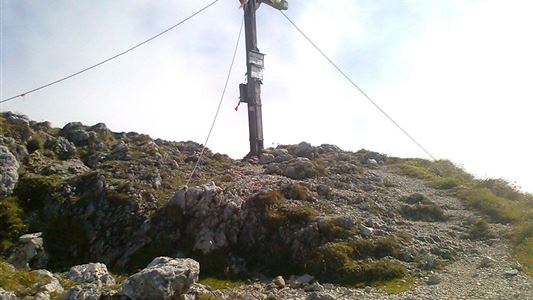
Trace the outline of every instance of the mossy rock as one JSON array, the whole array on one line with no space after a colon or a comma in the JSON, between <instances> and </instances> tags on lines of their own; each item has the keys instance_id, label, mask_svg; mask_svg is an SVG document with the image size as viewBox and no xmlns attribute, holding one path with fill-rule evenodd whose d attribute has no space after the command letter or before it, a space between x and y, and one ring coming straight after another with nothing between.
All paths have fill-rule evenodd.
<instances>
[{"instance_id":1,"label":"mossy rock","mask_svg":"<svg viewBox=\"0 0 533 300\"><path fill-rule=\"evenodd\" d=\"M313 198L311 192L304 186L300 184L287 184L282 188L282 192L285 198L289 199L307 201L313 201Z\"/></svg>"},{"instance_id":2,"label":"mossy rock","mask_svg":"<svg viewBox=\"0 0 533 300\"><path fill-rule=\"evenodd\" d=\"M272 209L268 211L266 220L267 226L276 228L283 227L299 225L303 225L307 224L316 219L318 212L313 208L308 206L302 205L297 206L283 206Z\"/></svg>"},{"instance_id":3,"label":"mossy rock","mask_svg":"<svg viewBox=\"0 0 533 300\"><path fill-rule=\"evenodd\" d=\"M0 287L6 290L14 292L19 298L28 297L31 299L38 293L45 290L41 287L51 281L46 278L41 277L35 272L25 271L21 270L17 270L6 264L4 264L0 259Z\"/></svg>"},{"instance_id":4,"label":"mossy rock","mask_svg":"<svg viewBox=\"0 0 533 300\"><path fill-rule=\"evenodd\" d=\"M353 261L346 265L345 265L343 269L339 271L339 282L348 285L356 285L360 283L371 284L374 282L381 282L397 278L402 278L408 274L407 269L399 262L392 260L388 260L384 260L372 261L371 260Z\"/></svg>"},{"instance_id":5,"label":"mossy rock","mask_svg":"<svg viewBox=\"0 0 533 300\"><path fill-rule=\"evenodd\" d=\"M330 218L332 219L320 220L318 224L320 236L326 242L332 242L338 240L345 240L353 236L357 233L356 229L352 228L347 228L339 225L339 222L337 218Z\"/></svg>"},{"instance_id":6,"label":"mossy rock","mask_svg":"<svg viewBox=\"0 0 533 300\"><path fill-rule=\"evenodd\" d=\"M422 204L418 203L414 205L405 205L401 207L400 211L403 216L409 219L416 221L424 221L428 222L443 221L447 220L449 218L444 214L444 210L439 206L433 203Z\"/></svg>"},{"instance_id":7,"label":"mossy rock","mask_svg":"<svg viewBox=\"0 0 533 300\"><path fill-rule=\"evenodd\" d=\"M369 255L361 253L371 251L376 246L366 241L363 243L358 243L359 249L356 249L354 244L347 242L329 243L319 248L309 259L304 265L306 272L312 274L325 282L338 283L351 286L356 286L361 283L365 284L369 284L376 281L384 281L404 277L407 273L406 268L400 263L394 260L384 259L377 260L367 259L354 259L354 257L363 257ZM370 256L380 256L384 253L378 254L377 253Z\"/></svg>"},{"instance_id":8,"label":"mossy rock","mask_svg":"<svg viewBox=\"0 0 533 300\"><path fill-rule=\"evenodd\" d=\"M43 209L45 201L49 195L53 193L54 190L62 184L62 180L56 176L27 175L20 178L14 190L14 193L19 201L21 207L27 212Z\"/></svg>"}]
</instances>

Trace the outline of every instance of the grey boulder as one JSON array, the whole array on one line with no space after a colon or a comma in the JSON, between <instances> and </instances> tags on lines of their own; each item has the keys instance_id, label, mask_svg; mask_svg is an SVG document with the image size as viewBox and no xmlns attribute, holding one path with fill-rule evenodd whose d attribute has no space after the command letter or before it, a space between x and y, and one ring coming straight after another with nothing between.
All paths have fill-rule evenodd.
<instances>
[{"instance_id":1,"label":"grey boulder","mask_svg":"<svg viewBox=\"0 0 533 300\"><path fill-rule=\"evenodd\" d=\"M17 299L16 295L12 292L8 291L3 290L5 289L0 288L0 300L15 300Z\"/></svg>"},{"instance_id":2,"label":"grey boulder","mask_svg":"<svg viewBox=\"0 0 533 300\"><path fill-rule=\"evenodd\" d=\"M93 284L97 286L103 286L112 285L116 283L114 278L110 275L105 264L101 263L90 263L88 264L80 265L72 267L65 275L66 278L70 280L88 284Z\"/></svg>"},{"instance_id":3,"label":"grey boulder","mask_svg":"<svg viewBox=\"0 0 533 300\"><path fill-rule=\"evenodd\" d=\"M169 299L186 293L190 288L198 279L200 267L197 261L190 259L174 259L167 257L158 257L153 260L146 268L131 276L124 282L120 293L133 299Z\"/></svg>"},{"instance_id":4,"label":"grey boulder","mask_svg":"<svg viewBox=\"0 0 533 300\"><path fill-rule=\"evenodd\" d=\"M19 164L17 160L14 155L10 152L8 148L4 146L0 146L0 200L8 196L12 193L15 186L18 180L18 174Z\"/></svg>"},{"instance_id":5,"label":"grey boulder","mask_svg":"<svg viewBox=\"0 0 533 300\"><path fill-rule=\"evenodd\" d=\"M38 269L45 268L48 261L48 257L44 250L42 234L41 231L36 233L27 234L20 236L17 244L7 261L11 264L17 268L28 270L33 269Z\"/></svg>"}]
</instances>

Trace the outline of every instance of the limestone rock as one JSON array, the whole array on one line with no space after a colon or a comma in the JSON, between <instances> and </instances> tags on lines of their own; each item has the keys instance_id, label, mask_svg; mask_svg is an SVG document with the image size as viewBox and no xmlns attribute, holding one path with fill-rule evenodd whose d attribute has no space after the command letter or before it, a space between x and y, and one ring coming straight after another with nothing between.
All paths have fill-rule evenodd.
<instances>
[{"instance_id":1,"label":"limestone rock","mask_svg":"<svg viewBox=\"0 0 533 300\"><path fill-rule=\"evenodd\" d=\"M4 146L0 146L0 200L8 196L12 193L15 186L18 180L18 174L19 164L17 160L14 155L10 152L8 148Z\"/></svg>"},{"instance_id":2,"label":"limestone rock","mask_svg":"<svg viewBox=\"0 0 533 300\"><path fill-rule=\"evenodd\" d=\"M110 153L107 158L109 160L126 160L128 157L128 151L129 147L128 146L125 142L121 141L121 142L115 145Z\"/></svg>"},{"instance_id":3,"label":"limestone rock","mask_svg":"<svg viewBox=\"0 0 533 300\"><path fill-rule=\"evenodd\" d=\"M50 294L47 292L39 292L33 296L33 300L50 300L52 299Z\"/></svg>"},{"instance_id":4,"label":"limestone rock","mask_svg":"<svg viewBox=\"0 0 533 300\"><path fill-rule=\"evenodd\" d=\"M93 284L86 284L82 285L76 286L68 290L66 294L64 295L63 300L100 300L102 293L97 285Z\"/></svg>"},{"instance_id":5,"label":"limestone rock","mask_svg":"<svg viewBox=\"0 0 533 300\"><path fill-rule=\"evenodd\" d=\"M83 283L93 284L100 287L101 286L111 285L115 284L115 280L109 273L105 264L101 263L88 263L90 264L78 265L73 267L64 275L67 279Z\"/></svg>"},{"instance_id":6,"label":"limestone rock","mask_svg":"<svg viewBox=\"0 0 533 300\"><path fill-rule=\"evenodd\" d=\"M61 130L59 134L64 137L77 146L83 146L87 145L90 138L90 134L86 131L84 126L79 122L72 122L65 125Z\"/></svg>"},{"instance_id":7,"label":"limestone rock","mask_svg":"<svg viewBox=\"0 0 533 300\"><path fill-rule=\"evenodd\" d=\"M290 281L290 286L294 288L301 288L309 284L315 280L316 279L312 276L308 274L303 274L303 275L295 277L292 277Z\"/></svg>"},{"instance_id":8,"label":"limestone rock","mask_svg":"<svg viewBox=\"0 0 533 300\"><path fill-rule=\"evenodd\" d=\"M16 295L12 292L8 291L3 290L5 289L0 288L0 300L15 300L17 299Z\"/></svg>"},{"instance_id":9,"label":"limestone rock","mask_svg":"<svg viewBox=\"0 0 533 300\"><path fill-rule=\"evenodd\" d=\"M268 164L274 162L275 158L275 156L269 153L263 153L259 159L259 163L262 164Z\"/></svg>"},{"instance_id":10,"label":"limestone rock","mask_svg":"<svg viewBox=\"0 0 533 300\"><path fill-rule=\"evenodd\" d=\"M20 237L18 242L7 261L17 268L28 270L32 269L41 268L45 268L48 261L48 257L44 250L43 243L42 232L26 234Z\"/></svg>"},{"instance_id":11,"label":"limestone rock","mask_svg":"<svg viewBox=\"0 0 533 300\"><path fill-rule=\"evenodd\" d=\"M371 237L373 235L374 231L374 229L366 226L362 224L360 224L359 227L359 229L361 233L364 237Z\"/></svg>"},{"instance_id":12,"label":"limestone rock","mask_svg":"<svg viewBox=\"0 0 533 300\"><path fill-rule=\"evenodd\" d=\"M49 294L54 293L61 293L64 291L63 287L57 278L50 272L46 270L38 270L31 272L34 274L46 280L46 283L40 284L39 285L40 290L44 292Z\"/></svg>"},{"instance_id":13,"label":"limestone rock","mask_svg":"<svg viewBox=\"0 0 533 300\"><path fill-rule=\"evenodd\" d=\"M299 180L316 177L319 173L315 164L307 158L299 157L282 163L272 164L266 165L266 170L264 171L268 174L276 174L285 176L294 179Z\"/></svg>"},{"instance_id":14,"label":"limestone rock","mask_svg":"<svg viewBox=\"0 0 533 300\"><path fill-rule=\"evenodd\" d=\"M77 159L72 159L64 161L48 166L43 170L43 175L81 175L90 171L90 168L85 165L81 160Z\"/></svg>"},{"instance_id":15,"label":"limestone rock","mask_svg":"<svg viewBox=\"0 0 533 300\"><path fill-rule=\"evenodd\" d=\"M121 293L133 299L170 299L185 293L190 289L191 285L195 283L198 279L200 268L199 263L191 259L174 259L167 257L158 257L153 260L146 268L131 276L123 283Z\"/></svg>"},{"instance_id":16,"label":"limestone rock","mask_svg":"<svg viewBox=\"0 0 533 300\"><path fill-rule=\"evenodd\" d=\"M272 281L273 284L279 289L284 288L286 285L284 278L281 276L276 276Z\"/></svg>"},{"instance_id":17,"label":"limestone rock","mask_svg":"<svg viewBox=\"0 0 533 300\"><path fill-rule=\"evenodd\" d=\"M190 237L193 239L193 249L206 254L210 253L218 249L222 249L228 246L231 242L235 242L237 238L237 228L235 223L239 221L237 217L241 204L240 200L233 197L226 197L220 193L223 191L212 182L201 186L182 189L175 193L166 206L165 210L170 211L179 210L190 221L185 225L187 232L196 233ZM208 220L205 216L209 216Z\"/></svg>"},{"instance_id":18,"label":"limestone rock","mask_svg":"<svg viewBox=\"0 0 533 300\"><path fill-rule=\"evenodd\" d=\"M44 146L52 150L57 154L58 158L64 160L64 159L68 159L74 157L76 154L76 149L75 145L65 138L61 136L60 136L56 138L49 137Z\"/></svg>"}]
</instances>

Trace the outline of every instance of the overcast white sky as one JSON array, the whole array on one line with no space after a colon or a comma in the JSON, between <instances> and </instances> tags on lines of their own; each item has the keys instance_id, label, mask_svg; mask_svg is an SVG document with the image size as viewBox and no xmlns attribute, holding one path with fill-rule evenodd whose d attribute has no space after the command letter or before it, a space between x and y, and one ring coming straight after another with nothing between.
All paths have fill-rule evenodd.
<instances>
[{"instance_id":1,"label":"overcast white sky","mask_svg":"<svg viewBox=\"0 0 533 300\"><path fill-rule=\"evenodd\" d=\"M377 0L289 1L289 15L351 78L436 157L450 159L478 176L502 177L532 192L533 147L530 134L533 124L533 59L532 18L533 2L525 0L456 0L438 1L416 0ZM114 131L135 131L170 140L192 140L203 143L218 103L242 17L237 0L221 0L208 10L175 30L131 53L83 75L3 105L0 110L21 112L36 120L47 120L60 127L70 121L79 121L90 125L103 121ZM131 46L188 16L211 1L88 0L71 1L1 0L1 99L13 96L102 60ZM262 98L265 146L307 141L313 144L331 143L347 150L365 148L400 157L425 157L423 153L347 82L295 31L279 12L267 6L262 6L258 11L259 49L267 54ZM242 40L238 59L218 121L208 146L215 151L239 158L249 151L246 109L243 104L237 113L238 85L245 78L244 45Z\"/></svg>"}]
</instances>

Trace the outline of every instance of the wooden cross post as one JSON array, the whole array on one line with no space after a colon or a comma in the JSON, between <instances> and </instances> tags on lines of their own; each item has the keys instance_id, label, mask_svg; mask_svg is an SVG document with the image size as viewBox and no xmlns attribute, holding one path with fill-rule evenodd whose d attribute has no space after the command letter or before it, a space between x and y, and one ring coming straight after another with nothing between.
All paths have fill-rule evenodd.
<instances>
[{"instance_id":1,"label":"wooden cross post","mask_svg":"<svg viewBox=\"0 0 533 300\"><path fill-rule=\"evenodd\" d=\"M280 10L286 10L288 7L286 0L248 0L244 5L245 38L246 42L247 78L247 84L240 84L240 101L248 104L249 135L250 137L250 152L247 156L259 156L264 148L263 134L261 94L261 87L263 76L264 58L264 54L260 53L257 47L256 14L256 10L261 2Z\"/></svg>"}]
</instances>

